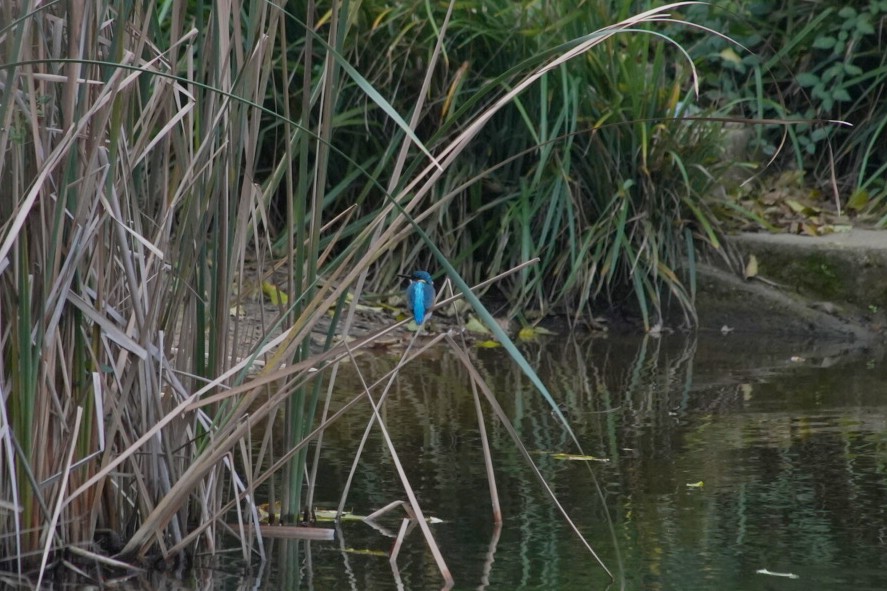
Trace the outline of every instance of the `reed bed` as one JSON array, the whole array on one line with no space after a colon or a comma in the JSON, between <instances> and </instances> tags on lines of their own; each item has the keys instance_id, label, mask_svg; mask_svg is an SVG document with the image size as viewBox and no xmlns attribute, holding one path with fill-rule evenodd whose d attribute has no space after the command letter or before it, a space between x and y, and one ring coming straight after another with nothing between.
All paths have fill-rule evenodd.
<instances>
[{"instance_id":1,"label":"reed bed","mask_svg":"<svg viewBox=\"0 0 887 591\"><path fill-rule=\"evenodd\" d=\"M81 3L4 2L0 9L0 274L0 532L4 571L21 576L65 564L63 548L76 548L82 561L108 565L139 564L217 548L220 525L234 512L242 523L256 522L255 491L273 478L283 483L285 511L296 513L311 502L312 461L306 447L333 421L371 396L369 386L336 413L327 413L338 367L390 329L354 335L354 310L369 286L394 285L393 273L418 263L442 270L491 328L556 411L557 404L459 272L479 268L462 252L478 254L472 244L441 240L440 224L490 223L466 204L487 174L468 165L479 140L527 93L545 92L546 84L564 84L576 101L577 82L564 77L571 62L594 63L593 52L670 17L666 6L581 35L518 65L457 110L449 105L439 134L426 113L447 57L453 2L438 21L409 109L396 108L369 73L378 74L379 63L368 64L353 48L366 9L348 3L134 2L95 0ZM640 298L661 298L663 276L682 302L690 296L673 272L677 252L658 259L628 224L640 214L626 206L626 185L609 197L606 212L622 224L579 276L571 265L589 255L582 249L555 253L554 275L537 274L528 266L501 280L529 296L538 294L545 277L565 277L570 286L606 290L610 280L639 264L646 272L633 289ZM553 140L571 142L579 130L560 121L540 122L534 147L520 147L517 156L527 158L531 149L545 155ZM272 285L278 310L255 326L240 313ZM356 134L380 136L384 149L371 155L346 148ZM261 539L243 535L244 557L262 556ZM551 216L520 200L512 208L527 219ZM284 457L272 458L270 441L281 433L289 448ZM528 220L520 253L524 260L535 257ZM266 433L257 458L250 438L260 424ZM495 252L502 269L514 268L521 259ZM571 182L576 172L559 163L559 182ZM363 96L365 110L358 113L344 97ZM572 202L551 202L563 218ZM557 236L580 228L545 226ZM588 248L584 233L569 244ZM523 110L527 124L540 114ZM490 404L496 398L478 382ZM468 222L451 217L461 209ZM685 246L685 229L675 228Z\"/></svg>"}]
</instances>

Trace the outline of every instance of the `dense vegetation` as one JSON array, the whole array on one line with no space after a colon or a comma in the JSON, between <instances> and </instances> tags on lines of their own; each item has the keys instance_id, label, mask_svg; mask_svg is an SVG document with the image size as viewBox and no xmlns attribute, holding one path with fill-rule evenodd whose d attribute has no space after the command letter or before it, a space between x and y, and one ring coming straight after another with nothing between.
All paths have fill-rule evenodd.
<instances>
[{"instance_id":1,"label":"dense vegetation","mask_svg":"<svg viewBox=\"0 0 887 591\"><path fill-rule=\"evenodd\" d=\"M680 105L694 101L693 69L677 47L662 37L637 31L607 39L595 50L547 71L537 82L494 113L432 189L418 223L467 278L476 283L537 255L541 262L496 285L509 304L508 316L520 315L529 308L587 316L612 301L622 306L627 296L640 303L641 312L657 314L670 298L693 319L692 288L678 271L699 240L720 247L712 195L725 167L720 126L676 117ZM589 5L583 2L536 3L524 6L505 1L454 9L428 87L421 86L434 54L436 35L447 14L447 5L405 1L389 8L369 1L355 7L353 33L344 37L341 51L400 113L412 113L419 136L433 154L445 149L504 94L517 86L528 72L587 35L629 15L628 3ZM385 196L378 188L354 177L355 162L378 178L389 178L398 165L393 157L400 131L379 105L367 99L363 83L343 75L336 89L337 116L331 119L329 176L341 210L356 202L363 211L372 211ZM407 236L398 249L381 255L372 287L384 291L398 267L436 267L419 236ZM417 95L425 101L413 110ZM643 25L641 31L664 27Z\"/></svg>"},{"instance_id":2,"label":"dense vegetation","mask_svg":"<svg viewBox=\"0 0 887 591\"><path fill-rule=\"evenodd\" d=\"M869 125L762 128L759 139L764 156L776 141L771 132L789 129L794 165L818 171L826 151L844 190L871 206L883 198L883 59L879 3L841 18L854 24L842 39L835 20L784 12L803 33L781 37L741 3L717 13L689 4L679 8L705 24L741 37L740 26L759 33L759 59L658 9L635 18L633 2L431 3L240 3L127 2L0 4L0 445L2 554L44 564L56 549L112 531L102 550L167 557L214 537L214 525L238 500L253 500L260 484L285 472L286 500L295 511L305 502L305 450L335 384L336 366L367 341L347 346L333 336L350 334L355 307L368 292L393 292L401 270L423 267L450 278L528 374L534 374L468 286L538 256L541 260L495 282L513 317L532 309L568 311L577 320L613 303L635 302L650 327L671 300L692 324L694 255L700 243L724 251L718 213L733 210L722 126L701 116L847 117ZM281 311L254 335L239 311L273 278ZM274 417L283 406L289 457L273 458ZM811 40L825 64L796 67L808 55L793 35ZM257 422L268 427L258 458L245 442ZM697 101L695 70L684 49L698 58L702 95ZM720 59L735 64L733 77L722 77ZM816 96L809 113L802 88Z\"/></svg>"},{"instance_id":3,"label":"dense vegetation","mask_svg":"<svg viewBox=\"0 0 887 591\"><path fill-rule=\"evenodd\" d=\"M878 0L850 3L829 1L812 3L787 0L740 0L686 8L687 19L728 35L733 41L712 35L674 31L697 63L701 79L701 103L709 108L721 109L750 118L792 119L801 123L793 125L771 124L758 127L751 146L762 163L775 156L777 165L766 172L771 175L790 168L805 176L805 187L818 192L838 210L871 217L882 226L887 220L883 217L887 186L887 138L884 133L887 126L887 28L887 1Z\"/></svg>"}]
</instances>

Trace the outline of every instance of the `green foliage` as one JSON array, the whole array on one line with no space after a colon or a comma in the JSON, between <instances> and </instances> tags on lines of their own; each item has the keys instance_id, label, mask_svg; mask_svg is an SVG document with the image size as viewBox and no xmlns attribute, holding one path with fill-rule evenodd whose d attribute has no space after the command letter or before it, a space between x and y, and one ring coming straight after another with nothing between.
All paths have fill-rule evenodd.
<instances>
[{"instance_id":1,"label":"green foliage","mask_svg":"<svg viewBox=\"0 0 887 591\"><path fill-rule=\"evenodd\" d=\"M785 152L784 164L807 171L807 177L822 183L833 183L833 176L843 197L868 207L887 197L887 184L883 181L887 163L884 149L884 129L887 124L887 104L883 99L887 78L887 55L884 51L885 36L883 23L887 15L887 1L875 0L848 5L834 1L810 3L791 0L736 0L729 2L688 7L685 12L688 19L724 33L739 44L712 35L674 32L698 63L705 103L717 108L729 108L746 118L785 117L805 121L787 129L781 125L766 126L756 137L756 146L764 156L774 155L788 131L792 150Z\"/></svg>"},{"instance_id":2,"label":"green foliage","mask_svg":"<svg viewBox=\"0 0 887 591\"><path fill-rule=\"evenodd\" d=\"M537 255L542 262L497 286L510 303L509 315L520 315L529 308L566 311L579 317L614 302L622 306L628 297L639 304L647 322L672 300L693 320L693 297L681 265L698 240L720 249L712 196L724 169L720 127L696 120L676 119L677 105L693 103L692 66L660 32L664 25L646 24L607 40L585 54L550 70L491 118L437 182L419 222L432 239L469 279L480 281ZM593 32L630 13L631 3L616 2L593 5L568 1L524 5L501 1L457 4L443 40L441 63L436 66L417 118L417 133L432 153L445 153L453 139L527 75ZM354 30L341 51L400 113L410 112L425 76L435 38L444 21L446 6L417 2L386 4L363 2L353 20ZM331 178L346 179L354 161L373 169L377 178L389 178L395 167L390 150L402 133L357 84L344 80L336 97L338 112L349 115L333 121ZM431 259L415 236L395 252L381 254L375 288L384 290L400 267L427 267ZM342 210L356 203L366 212L384 196L360 180L343 191L335 208ZM416 173L422 160L414 159L403 175L406 180Z\"/></svg>"}]
</instances>

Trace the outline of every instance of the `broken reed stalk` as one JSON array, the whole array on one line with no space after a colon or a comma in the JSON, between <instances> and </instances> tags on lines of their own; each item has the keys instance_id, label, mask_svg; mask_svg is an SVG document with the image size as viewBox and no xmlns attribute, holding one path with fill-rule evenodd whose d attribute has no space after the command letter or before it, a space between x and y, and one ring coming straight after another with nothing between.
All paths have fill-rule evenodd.
<instances>
[{"instance_id":1,"label":"broken reed stalk","mask_svg":"<svg viewBox=\"0 0 887 591\"><path fill-rule=\"evenodd\" d=\"M389 562L396 567L398 556L409 527L414 521L409 518L403 518L390 554L389 558Z\"/></svg>"},{"instance_id":2,"label":"broken reed stalk","mask_svg":"<svg viewBox=\"0 0 887 591\"><path fill-rule=\"evenodd\" d=\"M37 584L37 588L39 589L46 572L46 567L52 542L56 534L55 529L58 523L62 510L66 491L71 473L71 467L78 437L83 413L82 407L77 407L76 411L74 427L70 438L70 443L62 472L62 478L56 504L51 517L50 524L47 530L42 533L45 537L45 542L42 554Z\"/></svg>"},{"instance_id":3,"label":"broken reed stalk","mask_svg":"<svg viewBox=\"0 0 887 591\"><path fill-rule=\"evenodd\" d=\"M546 495L561 514L565 521L579 539L585 548L612 580L616 580L614 576L604 563L573 521L566 510L559 501L545 478L541 473L514 428L492 391L472 363L466 352L456 345L452 338L448 336L447 340L458 358L482 392L511 439L538 481Z\"/></svg>"},{"instance_id":4,"label":"broken reed stalk","mask_svg":"<svg viewBox=\"0 0 887 591\"><path fill-rule=\"evenodd\" d=\"M356 405L365 398L362 392L349 400L338 410L323 420L300 441L292 445L287 451L262 473L255 476L252 483L252 487L259 487L285 466L294 456ZM183 550L214 522L220 519L239 502L251 497L254 493L253 488L241 492L221 506L204 521L183 538L180 543L168 549L167 555L173 555ZM267 400L252 411L250 416L256 421L262 420L279 407L295 386L291 382L282 386ZM268 376L258 376L254 384L250 383L214 397L192 404L190 408L197 408L214 402L223 397L238 395L252 388L259 388L288 374L286 368ZM351 343L348 348L354 352L392 330L394 326L383 329L374 334ZM442 341L445 335L438 335L434 340L428 343L410 358L410 360L430 347ZM394 373L393 368L370 387L373 388L385 381ZM329 358L331 364L348 354L340 352L344 345L340 345L335 351L342 354L337 358Z\"/></svg>"},{"instance_id":5,"label":"broken reed stalk","mask_svg":"<svg viewBox=\"0 0 887 591\"><path fill-rule=\"evenodd\" d=\"M482 409L475 381L470 379L472 393L478 424L478 429L482 447L482 452L488 484L494 526L501 526L503 518L495 475L494 466ZM463 351L467 350L465 339L465 328L463 325L459 335L463 347ZM448 288L452 293L452 286L448 284ZM448 342L452 344L453 340L448 337ZM447 302L455 298L447 298Z\"/></svg>"},{"instance_id":6,"label":"broken reed stalk","mask_svg":"<svg viewBox=\"0 0 887 591\"><path fill-rule=\"evenodd\" d=\"M472 378L471 383L472 394L478 423L478 428L482 446L482 450L487 478L494 524L499 527L502 523L503 517L498 492L493 462L482 409L477 387L475 382Z\"/></svg>"},{"instance_id":7,"label":"broken reed stalk","mask_svg":"<svg viewBox=\"0 0 887 591\"><path fill-rule=\"evenodd\" d=\"M166 28L151 29L154 5L117 2L1 6L8 78L0 102L0 176L11 181L0 188L0 263L0 322L3 359L14 360L12 366L0 365L2 383L11 377L12 397L3 396L4 462L15 478L3 479L1 497L15 499L15 537L4 538L6 554L26 555L41 541L43 565L51 548L94 540L96 529L119 530L136 515L148 515L203 443L198 415L190 425L174 412L175 429L150 430L173 408L171 390L188 393L195 388L187 375L180 390L174 370L188 371L197 382L227 365L228 269L244 256L243 222L229 232L236 240L210 243L211 231L232 218L225 209L238 184L229 171L244 172L242 211L250 205L258 112L245 104L263 101L266 86L250 77L268 57L261 40L274 38L279 11L268 4L252 6L252 24L238 20L249 13L236 1L204 29L185 29L187 4L171 5ZM75 433L73 462L58 471L62 458L51 454L55 446L33 447L28 424L41 429L41 440L61 444ZM222 479L215 473L188 493L203 512L216 503ZM168 523L170 540L181 539L188 507ZM192 59L211 36L217 60ZM215 100L212 93L231 94L239 82L237 101ZM178 343L163 343L163 331L175 332ZM231 38L235 31L248 31L251 40ZM165 354L175 348L183 351L170 363ZM208 273L192 283L195 266ZM225 16L234 14L231 26L220 26ZM11 349L10 334L23 336ZM246 122L248 128L232 127L230 121ZM47 532L39 541L34 528Z\"/></svg>"},{"instance_id":8,"label":"broken reed stalk","mask_svg":"<svg viewBox=\"0 0 887 591\"><path fill-rule=\"evenodd\" d=\"M409 354L420 331L418 330L413 335L406 349L395 367L390 371L388 382L381 395L378 404L383 404L400 368L404 366L407 362L440 341L444 335L438 335L410 358ZM374 418L370 418L355 454L349 474L342 492L337 510L337 516L342 514L359 461L373 424ZM478 290L520 270L538 262L538 257L526 262L472 287L473 290ZM433 305L429 312L450 304L462 298L462 293L452 295ZM498 498L495 487L495 481L491 480L491 494L494 498L494 520L497 513L501 522L501 510L495 510L498 506ZM485 457L488 462L488 473L492 479L492 462L489 456L488 444L485 437Z\"/></svg>"},{"instance_id":9,"label":"broken reed stalk","mask_svg":"<svg viewBox=\"0 0 887 591\"><path fill-rule=\"evenodd\" d=\"M369 418L362 437L355 451L350 470L341 494L340 501L337 510L337 518L343 513L352 482L357 470L365 446L370 434L375 421L376 413L374 412ZM412 336L406 348L394 368L390 373L390 377L383 390L377 403L379 408L385 402L391 387L397 378L400 369L406 361L420 331L418 329ZM363 378L361 374L360 378L363 383ZM373 404L371 397L369 402ZM378 407L373 410L377 411Z\"/></svg>"},{"instance_id":10,"label":"broken reed stalk","mask_svg":"<svg viewBox=\"0 0 887 591\"><path fill-rule=\"evenodd\" d=\"M370 402L375 420L378 425L398 475L416 521L425 539L447 587L452 587L454 583L452 575L436 542L406 473L401 463L394 444L383 419L379 413L379 407L382 402L377 403L373 400L372 395L360 371L355 366L366 396Z\"/></svg>"}]
</instances>

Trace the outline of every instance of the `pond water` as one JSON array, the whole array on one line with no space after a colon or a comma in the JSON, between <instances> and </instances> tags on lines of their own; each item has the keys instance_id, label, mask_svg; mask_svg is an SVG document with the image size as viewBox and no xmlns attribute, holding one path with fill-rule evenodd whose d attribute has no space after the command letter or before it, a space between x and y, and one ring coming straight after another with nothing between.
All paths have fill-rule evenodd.
<instances>
[{"instance_id":1,"label":"pond water","mask_svg":"<svg viewBox=\"0 0 887 591\"><path fill-rule=\"evenodd\" d=\"M561 338L521 346L564 411L583 449L577 449L548 406L500 348L471 352L479 373L495 393L537 466L574 522L615 578L610 578L559 514L486 401L482 402L504 520L500 528L494 527L476 412L468 375L446 345L429 352L401 372L383 409L384 418L424 513L444 521L430 527L459 589L558 590L616 589L651 590L887 589L887 366L881 350L854 349L836 344L743 337L734 334L693 337L673 335L657 339ZM213 577L215 589L437 589L444 583L418 527L408 533L395 570L387 558L404 513L395 512L375 528L361 522L344 522L334 542L269 540L270 565L246 577L231 572ZM405 496L378 428L374 430L345 507L362 516ZM366 406L348 415L326 435L317 506L335 509L369 413ZM361 368L370 383L397 361L395 354L361 358ZM599 461L560 460L553 452L592 455ZM350 398L358 380L345 375L342 402Z\"/></svg>"}]
</instances>

